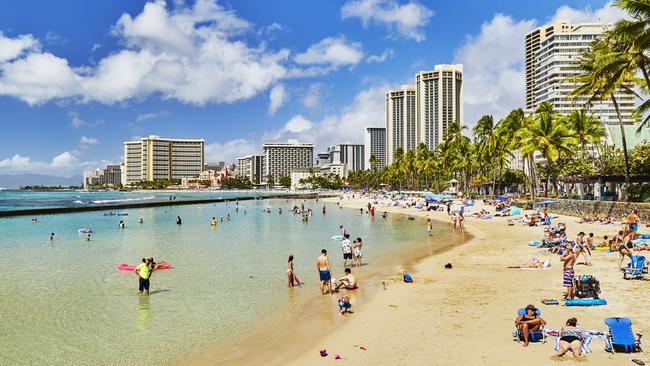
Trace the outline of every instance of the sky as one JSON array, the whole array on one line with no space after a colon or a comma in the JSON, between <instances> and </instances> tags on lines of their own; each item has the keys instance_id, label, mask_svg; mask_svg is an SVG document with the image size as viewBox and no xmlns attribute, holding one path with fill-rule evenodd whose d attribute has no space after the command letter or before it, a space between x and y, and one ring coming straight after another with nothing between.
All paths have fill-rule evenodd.
<instances>
[{"instance_id":1,"label":"sky","mask_svg":"<svg viewBox=\"0 0 650 366\"><path fill-rule=\"evenodd\" d=\"M292 138L314 143L319 151L332 144L347 142L362 143L362 129L367 126L385 126L384 96L387 89L414 82L414 74L438 64L460 63L464 65L464 124L471 127L481 115L492 114L496 120L524 104L524 33L559 18L579 22L591 21L612 22L622 16L607 0L546 1L476 0L319 0L236 1L208 0L92 0L23 0L4 4L0 21L0 174L37 173L67 177L122 160L123 142L150 135L174 138L203 138L206 142L206 160L233 162L237 157L261 152L261 143Z\"/></svg>"}]
</instances>

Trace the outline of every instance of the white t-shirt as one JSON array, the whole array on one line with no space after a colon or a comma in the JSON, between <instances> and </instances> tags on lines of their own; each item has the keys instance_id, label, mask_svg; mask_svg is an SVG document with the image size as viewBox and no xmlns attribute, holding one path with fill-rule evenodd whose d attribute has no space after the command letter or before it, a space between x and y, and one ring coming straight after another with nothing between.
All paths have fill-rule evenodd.
<instances>
[{"instance_id":1,"label":"white t-shirt","mask_svg":"<svg viewBox=\"0 0 650 366\"><path fill-rule=\"evenodd\" d=\"M342 240L341 244L343 253L346 254L352 253L352 248L350 240L346 238L347 239Z\"/></svg>"}]
</instances>

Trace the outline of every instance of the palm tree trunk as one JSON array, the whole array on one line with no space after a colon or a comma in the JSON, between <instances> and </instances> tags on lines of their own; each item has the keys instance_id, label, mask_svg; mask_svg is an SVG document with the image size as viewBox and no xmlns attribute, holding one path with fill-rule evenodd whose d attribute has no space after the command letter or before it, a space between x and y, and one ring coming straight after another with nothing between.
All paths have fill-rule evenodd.
<instances>
[{"instance_id":1,"label":"palm tree trunk","mask_svg":"<svg viewBox=\"0 0 650 366\"><path fill-rule=\"evenodd\" d=\"M535 199L537 186L536 185L537 181L536 180L536 175L534 162L534 158L532 153L529 153L527 157L528 162L530 171L531 187L531 197Z\"/></svg>"},{"instance_id":2,"label":"palm tree trunk","mask_svg":"<svg viewBox=\"0 0 650 366\"><path fill-rule=\"evenodd\" d=\"M617 100L612 92L611 98L615 108L619 122L619 125L621 133L621 138L622 142L626 173L625 176L626 187L629 187L630 183L630 168L628 156L627 146L625 132L624 128L621 114L618 105Z\"/></svg>"},{"instance_id":3,"label":"palm tree trunk","mask_svg":"<svg viewBox=\"0 0 650 366\"><path fill-rule=\"evenodd\" d=\"M650 77L647 72L645 62L643 57L641 57L641 61L639 63L639 67L641 70L643 75L646 82L646 89L650 89Z\"/></svg>"}]
</instances>

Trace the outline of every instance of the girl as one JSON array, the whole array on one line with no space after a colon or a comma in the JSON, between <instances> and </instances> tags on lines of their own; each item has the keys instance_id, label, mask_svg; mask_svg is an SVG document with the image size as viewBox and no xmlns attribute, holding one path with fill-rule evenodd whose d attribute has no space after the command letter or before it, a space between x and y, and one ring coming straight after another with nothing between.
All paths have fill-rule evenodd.
<instances>
[{"instance_id":1,"label":"girl","mask_svg":"<svg viewBox=\"0 0 650 366\"><path fill-rule=\"evenodd\" d=\"M294 287L294 276L293 259L294 259L293 255L289 255L288 260L287 277L288 275L288 287Z\"/></svg>"},{"instance_id":2,"label":"girl","mask_svg":"<svg viewBox=\"0 0 650 366\"><path fill-rule=\"evenodd\" d=\"M354 265L354 266L358 267L361 266L362 262L362 248L363 244L361 238L357 238L356 240L356 244L353 249Z\"/></svg>"}]
</instances>

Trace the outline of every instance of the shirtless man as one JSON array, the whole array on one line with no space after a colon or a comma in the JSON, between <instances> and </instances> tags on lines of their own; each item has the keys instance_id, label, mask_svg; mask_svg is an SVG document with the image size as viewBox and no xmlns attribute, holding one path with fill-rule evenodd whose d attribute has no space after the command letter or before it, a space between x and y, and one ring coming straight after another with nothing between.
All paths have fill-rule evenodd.
<instances>
[{"instance_id":1,"label":"shirtless man","mask_svg":"<svg viewBox=\"0 0 650 366\"><path fill-rule=\"evenodd\" d=\"M627 218L627 222L629 227L629 230L633 232L634 236L638 230L639 218L636 210L632 210L628 216ZM635 237L631 238L634 239L634 238Z\"/></svg>"},{"instance_id":2,"label":"shirtless man","mask_svg":"<svg viewBox=\"0 0 650 366\"><path fill-rule=\"evenodd\" d=\"M577 256L573 251L572 247L566 247L560 259L564 263L563 274L563 286L568 288L567 289L566 299L574 299L574 292L573 281L575 273L573 267L575 263Z\"/></svg>"},{"instance_id":3,"label":"shirtless man","mask_svg":"<svg viewBox=\"0 0 650 366\"><path fill-rule=\"evenodd\" d=\"M320 280L320 289L322 294L325 294L325 289L327 289L327 293L332 294L331 279L331 269L326 249L322 249L321 254L317 260L317 268L319 272Z\"/></svg>"},{"instance_id":4,"label":"shirtless man","mask_svg":"<svg viewBox=\"0 0 650 366\"><path fill-rule=\"evenodd\" d=\"M339 281L335 289L337 292L340 288L344 288L348 290L352 290L357 289L357 282L355 277L351 273L351 269L349 268L345 268L345 274Z\"/></svg>"}]
</instances>

